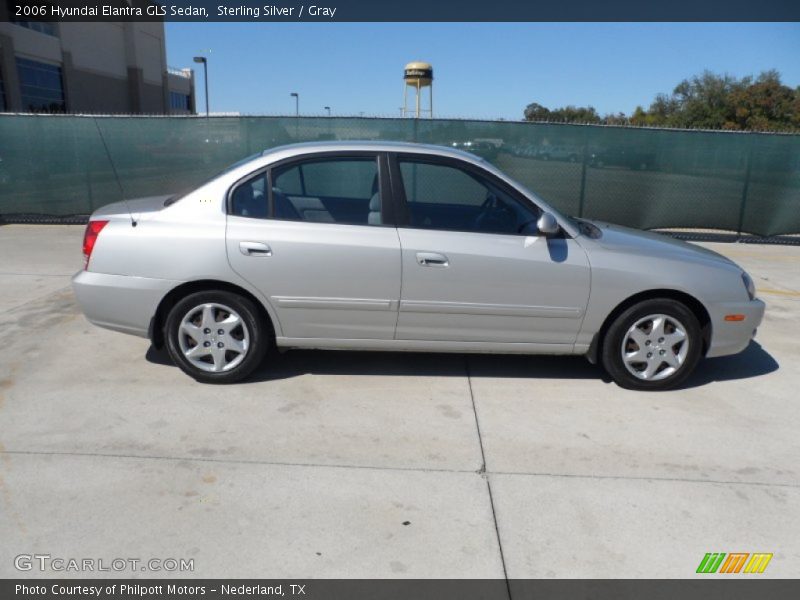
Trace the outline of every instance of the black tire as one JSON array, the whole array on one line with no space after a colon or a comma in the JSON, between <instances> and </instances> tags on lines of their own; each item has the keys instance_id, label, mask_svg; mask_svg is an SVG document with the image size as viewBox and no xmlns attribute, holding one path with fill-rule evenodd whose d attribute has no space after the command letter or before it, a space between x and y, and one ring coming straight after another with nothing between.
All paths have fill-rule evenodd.
<instances>
[{"instance_id":1,"label":"black tire","mask_svg":"<svg viewBox=\"0 0 800 600\"><path fill-rule=\"evenodd\" d=\"M695 368L701 357L703 344L701 328L698 319L692 311L679 301L663 298L642 301L623 311L611 324L607 330L602 343L601 354L601 362L610 376L619 386L629 389L650 391L672 389L682 384ZM623 357L623 342L631 354L637 353L639 346L629 335L629 331L642 319L644 322L638 332L634 330L633 335L642 334L648 347L652 345L653 353L643 347L645 357L654 356L654 358L631 364L631 369L640 372L640 376L635 375L629 370ZM661 379L647 380L642 378L649 365L659 362L659 355L670 351L676 358L683 349L682 343L688 345L679 366L675 367L668 364L663 358L653 376ZM666 315L665 325L668 335L658 338L653 332L653 322L645 319L652 315ZM685 338L685 342L678 342L673 346L669 346L669 337L676 332L675 323L681 325ZM666 339L664 345L659 341ZM647 333L648 325L651 333ZM674 372L667 374L673 368Z\"/></svg>"},{"instance_id":2,"label":"black tire","mask_svg":"<svg viewBox=\"0 0 800 600\"><path fill-rule=\"evenodd\" d=\"M210 290L192 293L182 299L173 306L168 315L165 326L165 336L167 350L174 363L195 380L205 383L235 383L248 377L262 362L273 341L272 330L262 317L253 302L247 298L230 291ZM228 361L231 365L243 354L243 358L229 369L218 371L205 370L197 366L185 356L182 347L192 343L195 339L180 332L184 318L193 310L200 310L203 305L214 305L214 319L224 319L226 314L225 306L237 314L243 327L217 335L213 331L203 337L205 345L225 344L227 335L233 345L237 340L241 344L246 334L247 338L246 352L219 348L224 355L223 362ZM213 365L216 359L206 355L196 360L200 362L207 358ZM206 330L201 328L200 333Z\"/></svg>"}]
</instances>

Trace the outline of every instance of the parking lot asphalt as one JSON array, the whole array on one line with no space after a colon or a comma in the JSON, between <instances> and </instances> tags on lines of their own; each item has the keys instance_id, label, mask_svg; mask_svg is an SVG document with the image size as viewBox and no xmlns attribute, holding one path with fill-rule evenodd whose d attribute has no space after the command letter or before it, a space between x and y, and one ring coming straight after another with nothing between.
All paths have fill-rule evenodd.
<instances>
[{"instance_id":1,"label":"parking lot asphalt","mask_svg":"<svg viewBox=\"0 0 800 600\"><path fill-rule=\"evenodd\" d=\"M663 394L623 391L583 358L293 351L272 357L250 382L225 387L197 384L141 339L95 328L77 311L68 278L81 266L81 226L0 226L0 577L83 576L93 573L17 571L14 556L37 553L66 558L194 559L194 572L148 572L144 576L241 577L487 578L568 577L691 577L706 552L769 552L775 555L762 577L800 577L800 343L800 247L732 244L703 244L734 259L752 274L768 309L755 342L741 355L705 360L684 388ZM144 575L126 570L93 575Z\"/></svg>"}]
</instances>

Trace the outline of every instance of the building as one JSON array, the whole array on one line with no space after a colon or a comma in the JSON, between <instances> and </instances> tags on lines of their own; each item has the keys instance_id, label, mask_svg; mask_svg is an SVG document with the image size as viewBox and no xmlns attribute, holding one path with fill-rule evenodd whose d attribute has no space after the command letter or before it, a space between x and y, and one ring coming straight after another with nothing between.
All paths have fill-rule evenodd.
<instances>
[{"instance_id":1,"label":"building","mask_svg":"<svg viewBox=\"0 0 800 600\"><path fill-rule=\"evenodd\" d=\"M195 114L195 83L193 70L168 68L166 64L165 36L163 22L120 23L54 23L39 21L11 21L10 3L0 1L0 112L43 112L149 114Z\"/></svg>"},{"instance_id":2,"label":"building","mask_svg":"<svg viewBox=\"0 0 800 600\"><path fill-rule=\"evenodd\" d=\"M165 112L171 114L196 114L195 95L195 87L194 72L191 68L176 69L171 67L167 67L168 108Z\"/></svg>"}]
</instances>

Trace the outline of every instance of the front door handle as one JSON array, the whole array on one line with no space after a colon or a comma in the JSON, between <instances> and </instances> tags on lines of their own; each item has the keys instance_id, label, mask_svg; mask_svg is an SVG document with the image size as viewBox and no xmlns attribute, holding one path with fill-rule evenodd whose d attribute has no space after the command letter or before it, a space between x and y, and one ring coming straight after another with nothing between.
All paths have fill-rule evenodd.
<instances>
[{"instance_id":1,"label":"front door handle","mask_svg":"<svg viewBox=\"0 0 800 600\"><path fill-rule=\"evenodd\" d=\"M249 241L243 241L239 243L240 252L246 256L264 256L268 257L272 255L271 247L265 243Z\"/></svg>"},{"instance_id":2,"label":"front door handle","mask_svg":"<svg viewBox=\"0 0 800 600\"><path fill-rule=\"evenodd\" d=\"M444 254L429 252L418 252L416 255L417 262L420 266L429 267L449 267L449 260Z\"/></svg>"}]
</instances>

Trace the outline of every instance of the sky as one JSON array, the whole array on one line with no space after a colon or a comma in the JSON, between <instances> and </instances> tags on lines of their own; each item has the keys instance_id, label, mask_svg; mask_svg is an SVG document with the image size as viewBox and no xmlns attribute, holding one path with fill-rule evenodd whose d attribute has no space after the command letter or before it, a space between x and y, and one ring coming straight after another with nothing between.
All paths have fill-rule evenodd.
<instances>
[{"instance_id":1,"label":"sky","mask_svg":"<svg viewBox=\"0 0 800 600\"><path fill-rule=\"evenodd\" d=\"M439 117L520 119L526 105L534 101L551 109L567 105L594 106L600 114L622 112L630 114L638 104L647 107L657 93L668 93L683 79L707 70L739 76L753 75L768 69L778 69L786 85L800 86L800 23L170 23L166 23L168 65L179 68L198 66L196 84L199 111L205 111L202 66L193 64L193 55L208 55L210 108L212 112L239 112L243 114L294 114L295 104L290 92L300 93L300 114L322 115L328 105L333 115L400 116L403 65L414 60L425 60L434 66L434 113Z\"/></svg>"}]
</instances>

